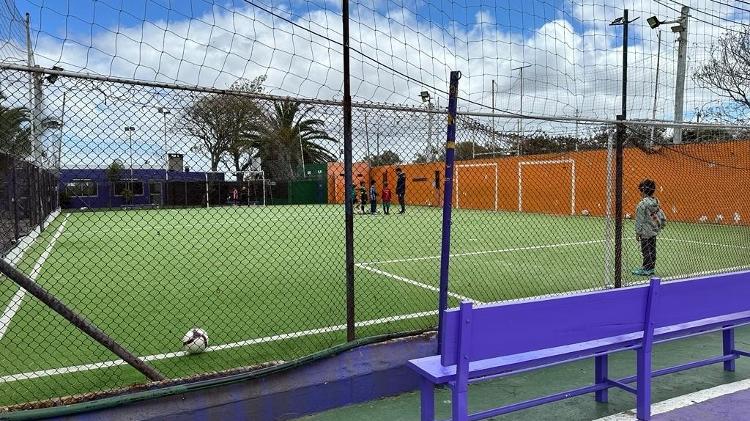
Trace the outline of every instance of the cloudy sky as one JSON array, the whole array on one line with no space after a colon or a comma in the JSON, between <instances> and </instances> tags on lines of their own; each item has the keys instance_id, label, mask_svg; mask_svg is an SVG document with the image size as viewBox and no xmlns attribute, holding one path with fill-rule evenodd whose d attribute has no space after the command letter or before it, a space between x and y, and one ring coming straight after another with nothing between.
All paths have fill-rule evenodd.
<instances>
[{"instance_id":1,"label":"cloudy sky","mask_svg":"<svg viewBox=\"0 0 750 421\"><path fill-rule=\"evenodd\" d=\"M640 17L630 26L628 118L651 118L657 88L656 111L657 119L673 119L677 37L666 24L662 29L661 51L658 56L657 30L649 29L645 19L653 14L664 20L676 18L683 4L691 7L685 111L685 120L693 119L697 109L722 100L696 84L691 76L710 53L710 45L726 31L737 31L750 19L750 4L729 0L636 0L363 0L351 2L352 87L355 101L420 106L419 91L430 91L434 99L445 106L449 71L461 70L461 108L470 111L491 111L493 80L497 110L544 116L580 116L612 119L619 113L622 64L622 27L608 25L628 7L631 18ZM144 80L223 88L238 79L265 75L267 93L313 98L341 100L343 89L340 2L328 0L230 0L226 1L192 0L16 0L17 11L31 14L33 43L37 63L45 66L58 65L70 70ZM3 37L23 46L21 22L12 22L0 29ZM0 48L5 60L19 60L23 52L12 49L12 42ZM160 116L152 112L146 118L157 131ZM500 126L517 127L515 120L502 120ZM148 101L158 107L158 98ZM660 61L657 86L657 57ZM527 66L521 74L517 67Z\"/></svg>"}]
</instances>

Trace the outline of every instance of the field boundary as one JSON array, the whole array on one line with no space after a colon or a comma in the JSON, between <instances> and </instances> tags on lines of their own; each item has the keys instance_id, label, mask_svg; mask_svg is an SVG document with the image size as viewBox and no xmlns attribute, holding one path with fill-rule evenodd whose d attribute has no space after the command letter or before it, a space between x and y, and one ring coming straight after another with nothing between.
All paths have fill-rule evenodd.
<instances>
[{"instance_id":1,"label":"field boundary","mask_svg":"<svg viewBox=\"0 0 750 421\"><path fill-rule=\"evenodd\" d=\"M27 291L23 288L19 287L15 294L13 295L0 317L0 340L4 337L14 317L20 308ZM29 276L34 282L40 273L42 266L50 255L57 240L61 235L68 220L68 215L66 214L64 219L60 226L58 227L44 251L35 264Z\"/></svg>"},{"instance_id":2,"label":"field boundary","mask_svg":"<svg viewBox=\"0 0 750 421\"><path fill-rule=\"evenodd\" d=\"M49 369L0 376L0 384L64 374L74 373L120 366L127 364L122 360L111 360L102 362ZM332 326L301 331L274 335L208 347L205 352L213 352L238 348L252 345L340 331L346 331L346 323ZM364 327L437 315L438 310L432 310L401 315L390 316L382 318L356 322L355 327ZM603 288L589 288L587 289L577 290L513 299L495 301L485 304L490 304L547 298L564 294L571 294L596 291ZM669 280L741 270L750 269L750 265L735 267L678 275L662 278L664 280ZM179 357L188 355L183 351L179 351L139 357L146 362L157 361ZM629 283L628 286L638 285L648 281Z\"/></svg>"},{"instance_id":3,"label":"field boundary","mask_svg":"<svg viewBox=\"0 0 750 421\"><path fill-rule=\"evenodd\" d=\"M512 248L508 248L458 253L449 254L451 258L456 257L462 257L469 256L512 252L534 250L569 246L595 244L605 242L605 240L591 240L575 242L540 245L527 246ZM433 255L431 256L424 256L400 259L385 260L379 261L363 262L358 264L367 266L371 265L406 262L430 260L440 259L441 255Z\"/></svg>"},{"instance_id":4,"label":"field boundary","mask_svg":"<svg viewBox=\"0 0 750 421\"><path fill-rule=\"evenodd\" d=\"M718 243L697 241L698 240L691 240L683 239L668 237L658 237L659 240L663 240L667 241L687 243L691 244L695 244L720 247L733 248L746 250L750 250L750 246L744 246L729 244Z\"/></svg>"},{"instance_id":5,"label":"field boundary","mask_svg":"<svg viewBox=\"0 0 750 421\"><path fill-rule=\"evenodd\" d=\"M651 414L654 415L664 414L675 410L704 402L708 400L734 393L750 389L750 379L746 379L737 382L729 383L690 393L662 401L651 405ZM595 421L627 421L636 420L635 409L631 409L623 412L594 420Z\"/></svg>"},{"instance_id":6,"label":"field boundary","mask_svg":"<svg viewBox=\"0 0 750 421\"><path fill-rule=\"evenodd\" d=\"M440 289L436 287L403 277L399 275L393 274L379 269L373 268L365 264L355 264L355 266L368 271L408 284L439 293ZM478 300L448 291L448 295L457 299L470 301L478 305L485 304Z\"/></svg>"},{"instance_id":7,"label":"field boundary","mask_svg":"<svg viewBox=\"0 0 750 421\"><path fill-rule=\"evenodd\" d=\"M94 363L57 368L0 376L0 384L64 374L68 374L127 365L124 360L119 359ZM301 331L274 335L207 347L204 352L213 352L238 348L253 345L327 333L347 330L347 324L341 324L332 326ZM363 327L384 324L393 322L437 315L437 310L426 311L355 322L355 327ZM185 350L139 357L144 361L151 362L185 356L189 355Z\"/></svg>"}]
</instances>

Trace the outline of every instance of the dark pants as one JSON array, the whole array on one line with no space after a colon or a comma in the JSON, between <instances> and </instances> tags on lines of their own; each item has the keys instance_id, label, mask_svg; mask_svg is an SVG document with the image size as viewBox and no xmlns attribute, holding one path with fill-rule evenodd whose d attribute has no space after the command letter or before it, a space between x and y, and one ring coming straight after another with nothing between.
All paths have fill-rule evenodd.
<instances>
[{"instance_id":1,"label":"dark pants","mask_svg":"<svg viewBox=\"0 0 750 421\"><path fill-rule=\"evenodd\" d=\"M390 201L385 201L382 203L383 207L384 214L389 214L390 209L390 205L391 205Z\"/></svg>"},{"instance_id":2,"label":"dark pants","mask_svg":"<svg viewBox=\"0 0 750 421\"><path fill-rule=\"evenodd\" d=\"M365 212L367 201L365 197L362 197L360 200L360 206L362 214L366 213Z\"/></svg>"},{"instance_id":3,"label":"dark pants","mask_svg":"<svg viewBox=\"0 0 750 421\"><path fill-rule=\"evenodd\" d=\"M654 270L656 261L656 237L645 239L641 239L641 249L643 257L643 266L642 266L644 270Z\"/></svg>"},{"instance_id":4,"label":"dark pants","mask_svg":"<svg viewBox=\"0 0 750 421\"><path fill-rule=\"evenodd\" d=\"M377 204L376 200L371 200L370 205L371 205L370 209L372 215L373 214L377 213Z\"/></svg>"},{"instance_id":5,"label":"dark pants","mask_svg":"<svg viewBox=\"0 0 750 421\"><path fill-rule=\"evenodd\" d=\"M401 194L397 194L400 207L400 211L401 213L405 212L405 193L399 193Z\"/></svg>"}]
</instances>

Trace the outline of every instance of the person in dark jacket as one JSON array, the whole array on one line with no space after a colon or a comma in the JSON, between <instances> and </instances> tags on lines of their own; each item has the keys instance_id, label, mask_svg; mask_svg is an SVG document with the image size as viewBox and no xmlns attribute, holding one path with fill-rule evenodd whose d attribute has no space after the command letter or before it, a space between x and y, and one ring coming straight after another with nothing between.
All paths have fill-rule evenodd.
<instances>
[{"instance_id":1,"label":"person in dark jacket","mask_svg":"<svg viewBox=\"0 0 750 421\"><path fill-rule=\"evenodd\" d=\"M406 175L399 166L396 169L397 180L396 185L396 192L398 199L400 207L399 213L402 214L405 212L405 204L406 182Z\"/></svg>"}]
</instances>

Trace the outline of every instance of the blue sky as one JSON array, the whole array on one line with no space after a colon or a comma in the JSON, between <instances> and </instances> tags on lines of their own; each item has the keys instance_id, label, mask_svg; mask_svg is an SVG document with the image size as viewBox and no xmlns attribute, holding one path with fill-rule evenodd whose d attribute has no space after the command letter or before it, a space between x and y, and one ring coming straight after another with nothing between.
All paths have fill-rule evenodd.
<instances>
[{"instance_id":1,"label":"blue sky","mask_svg":"<svg viewBox=\"0 0 750 421\"><path fill-rule=\"evenodd\" d=\"M360 0L351 2L352 46L376 60L352 52L352 83L354 100L422 107L418 92L429 89L444 104L449 70L462 70L461 90L463 110L488 112L495 81L496 110L540 116L612 118L619 112L621 67L621 27L607 26L627 4L640 19L631 26L629 62L629 117L651 119L656 81L656 32L647 27L645 20L651 14L672 19L680 2L672 0ZM59 65L69 70L153 81L222 88L227 88L238 79L266 75L266 93L340 101L343 81L340 41L340 3L332 0L249 0L254 6L242 0L217 1L189 0L16 0L19 13L31 12L36 61L44 66ZM694 71L710 55L709 46L728 27L737 11L720 5L734 0L683 0L693 3L695 17L690 21L689 72ZM661 51L656 118L672 119L676 51L675 36L665 27ZM108 127L124 124L129 117L118 114L112 104L107 119L100 110L69 99L69 112L89 116L101 126L100 140L109 136ZM694 109L718 98L688 78L685 113L689 119ZM527 130L572 130L572 126L528 120ZM149 115L154 124L138 133L146 138L161 132L160 120ZM517 118L497 119L506 131L517 130ZM521 92L520 73L513 69L524 63L532 65L524 73L524 88ZM265 13L262 7L285 16L296 25ZM331 41L311 35L300 27L325 35Z\"/></svg>"}]
</instances>

